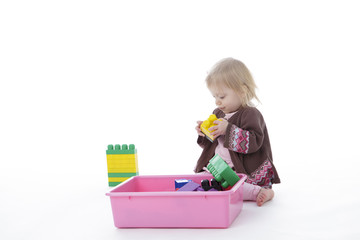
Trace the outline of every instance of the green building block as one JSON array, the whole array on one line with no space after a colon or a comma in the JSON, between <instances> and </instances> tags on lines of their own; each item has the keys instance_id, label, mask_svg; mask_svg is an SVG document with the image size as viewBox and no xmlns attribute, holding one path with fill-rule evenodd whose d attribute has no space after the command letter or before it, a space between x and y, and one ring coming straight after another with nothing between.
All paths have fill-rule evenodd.
<instances>
[{"instance_id":1,"label":"green building block","mask_svg":"<svg viewBox=\"0 0 360 240\"><path fill-rule=\"evenodd\" d=\"M110 178L117 177L127 177L129 178L133 176L137 176L140 174L137 172L133 172L135 173L108 173L108 177Z\"/></svg>"},{"instance_id":2,"label":"green building block","mask_svg":"<svg viewBox=\"0 0 360 240\"><path fill-rule=\"evenodd\" d=\"M223 188L227 188L229 186L234 186L240 179L240 178L229 166L220 156L216 154L209 162L207 166L207 168L212 174L216 180L216 181L220 182Z\"/></svg>"},{"instance_id":3,"label":"green building block","mask_svg":"<svg viewBox=\"0 0 360 240\"><path fill-rule=\"evenodd\" d=\"M111 187L117 186L118 185L122 183L123 182L109 182L108 186Z\"/></svg>"},{"instance_id":4,"label":"green building block","mask_svg":"<svg viewBox=\"0 0 360 240\"><path fill-rule=\"evenodd\" d=\"M110 144L109 146L108 144L108 149L106 150L106 154L136 154L137 152L137 151L134 144L130 144L129 146L126 144L124 144L121 146L118 144L115 145L115 149L114 150L114 146Z\"/></svg>"}]
</instances>

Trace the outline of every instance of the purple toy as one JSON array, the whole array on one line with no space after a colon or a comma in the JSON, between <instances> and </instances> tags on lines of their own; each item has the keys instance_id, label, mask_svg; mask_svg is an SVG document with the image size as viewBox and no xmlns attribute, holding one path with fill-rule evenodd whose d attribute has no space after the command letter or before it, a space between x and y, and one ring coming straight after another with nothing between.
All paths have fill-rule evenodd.
<instances>
[{"instance_id":1,"label":"purple toy","mask_svg":"<svg viewBox=\"0 0 360 240\"><path fill-rule=\"evenodd\" d=\"M177 190L178 191L203 191L205 190L198 184L194 182L191 181L187 183L182 187ZM214 188L209 188L211 189L207 190L204 191L219 191L218 190Z\"/></svg>"},{"instance_id":2,"label":"purple toy","mask_svg":"<svg viewBox=\"0 0 360 240\"><path fill-rule=\"evenodd\" d=\"M178 189L178 191L197 191L198 188L202 188L201 187L200 185L196 183L191 181L191 182L186 183L185 185Z\"/></svg>"}]
</instances>

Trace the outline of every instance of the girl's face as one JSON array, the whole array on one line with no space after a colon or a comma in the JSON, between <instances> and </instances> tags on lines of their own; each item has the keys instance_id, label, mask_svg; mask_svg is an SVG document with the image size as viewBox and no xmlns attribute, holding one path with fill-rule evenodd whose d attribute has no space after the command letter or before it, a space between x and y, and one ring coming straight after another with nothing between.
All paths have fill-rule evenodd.
<instances>
[{"instance_id":1,"label":"girl's face","mask_svg":"<svg viewBox=\"0 0 360 240\"><path fill-rule=\"evenodd\" d=\"M208 88L215 99L215 102L218 108L226 114L231 113L236 111L241 107L242 103L240 96L233 90L227 87L219 88L211 87L213 88Z\"/></svg>"}]
</instances>

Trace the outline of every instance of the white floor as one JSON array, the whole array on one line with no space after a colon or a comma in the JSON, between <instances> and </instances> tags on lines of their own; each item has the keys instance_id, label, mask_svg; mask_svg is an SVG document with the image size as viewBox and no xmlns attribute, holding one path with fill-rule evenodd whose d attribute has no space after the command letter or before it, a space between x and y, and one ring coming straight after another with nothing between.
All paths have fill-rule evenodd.
<instances>
[{"instance_id":1,"label":"white floor","mask_svg":"<svg viewBox=\"0 0 360 240\"><path fill-rule=\"evenodd\" d=\"M1 224L0 239L143 239L153 235L158 239L198 239L202 237L209 239L216 239L230 237L238 237L242 239L256 238L279 239L342 239L359 239L360 233L358 222L360 196L355 195L351 185L343 185L344 181L336 182L323 182L313 185L285 183L274 187L276 194L274 200L258 208L254 202L245 202L242 212L228 229L118 229L114 228L109 198L104 194L111 188L107 188L103 176L82 176L91 179L85 186L75 182L80 176L72 175L66 175L63 181L57 181L53 184L37 182L31 182L15 188L2 185L0 202L1 206Z\"/></svg>"}]
</instances>

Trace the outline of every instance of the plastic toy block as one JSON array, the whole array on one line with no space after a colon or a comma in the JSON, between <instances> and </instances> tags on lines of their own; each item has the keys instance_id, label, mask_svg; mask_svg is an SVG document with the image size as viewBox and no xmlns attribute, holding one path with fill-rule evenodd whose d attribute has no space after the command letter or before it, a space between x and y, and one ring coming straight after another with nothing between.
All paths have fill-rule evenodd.
<instances>
[{"instance_id":1,"label":"plastic toy block","mask_svg":"<svg viewBox=\"0 0 360 240\"><path fill-rule=\"evenodd\" d=\"M175 189L176 191L180 188L186 184L190 182L192 182L192 180L184 179L175 179Z\"/></svg>"},{"instance_id":2,"label":"plastic toy block","mask_svg":"<svg viewBox=\"0 0 360 240\"><path fill-rule=\"evenodd\" d=\"M112 187L112 186L116 186L121 183L125 181L131 177L133 176L137 176L139 174L137 173L129 173L125 175L122 174L124 173L120 173L120 175L118 175L116 173L112 173L111 175L110 174L109 172L108 178L109 186ZM112 175L113 174L115 174L117 175Z\"/></svg>"},{"instance_id":3,"label":"plastic toy block","mask_svg":"<svg viewBox=\"0 0 360 240\"><path fill-rule=\"evenodd\" d=\"M133 176L137 176L139 174L136 172L132 172L134 173L108 173L108 177L110 178L123 177L129 178Z\"/></svg>"},{"instance_id":4,"label":"plastic toy block","mask_svg":"<svg viewBox=\"0 0 360 240\"><path fill-rule=\"evenodd\" d=\"M134 144L130 144L129 146L126 144L124 144L121 146L118 144L115 145L115 149L114 150L114 146L110 144L109 146L108 144L108 150L107 148L106 154L136 154L137 152L137 151Z\"/></svg>"},{"instance_id":5,"label":"plastic toy block","mask_svg":"<svg viewBox=\"0 0 360 240\"><path fill-rule=\"evenodd\" d=\"M125 169L127 170L125 172L132 172L137 171L137 161L134 155L134 160L133 158L132 163L123 163L122 160L114 161L112 161L108 159L107 163L109 172L111 170L115 170L117 169L121 171L119 172L124 172Z\"/></svg>"},{"instance_id":6,"label":"plastic toy block","mask_svg":"<svg viewBox=\"0 0 360 240\"><path fill-rule=\"evenodd\" d=\"M130 177L109 177L108 180L109 178L109 182L123 182L129 178Z\"/></svg>"},{"instance_id":7,"label":"plastic toy block","mask_svg":"<svg viewBox=\"0 0 360 240\"><path fill-rule=\"evenodd\" d=\"M135 163L137 159L137 155L135 154L134 154L128 158L124 158L123 156L127 156L128 155L116 154L109 154L108 156L107 154L107 159L110 164L116 164L127 165L131 165Z\"/></svg>"},{"instance_id":8,"label":"plastic toy block","mask_svg":"<svg viewBox=\"0 0 360 240\"><path fill-rule=\"evenodd\" d=\"M218 190L218 191L222 191L222 189L221 184L217 181L215 180L217 179L211 179L211 184L212 188Z\"/></svg>"},{"instance_id":9,"label":"plastic toy block","mask_svg":"<svg viewBox=\"0 0 360 240\"><path fill-rule=\"evenodd\" d=\"M185 185L178 189L178 191L197 191L198 188L201 187L200 185L192 181L189 181L189 182L185 184Z\"/></svg>"},{"instance_id":10,"label":"plastic toy block","mask_svg":"<svg viewBox=\"0 0 360 240\"><path fill-rule=\"evenodd\" d=\"M220 156L216 154L209 162L207 166L207 168L212 174L216 180L216 181L220 182L222 187L226 188L229 186L234 186L240 179L238 175L232 170Z\"/></svg>"},{"instance_id":11,"label":"plastic toy block","mask_svg":"<svg viewBox=\"0 0 360 240\"><path fill-rule=\"evenodd\" d=\"M129 165L112 164L108 163L108 172L137 172L138 170L137 164Z\"/></svg>"},{"instance_id":12,"label":"plastic toy block","mask_svg":"<svg viewBox=\"0 0 360 240\"><path fill-rule=\"evenodd\" d=\"M200 126L201 131L205 134L208 139L212 142L214 141L214 136L210 133L214 131L209 131L209 127L210 128L216 125L215 123L214 125L214 121L219 120L216 116L215 114L211 114L208 119L204 121L203 122Z\"/></svg>"},{"instance_id":13,"label":"plastic toy block","mask_svg":"<svg viewBox=\"0 0 360 240\"><path fill-rule=\"evenodd\" d=\"M125 168L121 169L117 168L118 169L108 169L108 173L138 173L138 169L133 169L135 168L129 169L125 169L127 168L123 169Z\"/></svg>"},{"instance_id":14,"label":"plastic toy block","mask_svg":"<svg viewBox=\"0 0 360 240\"><path fill-rule=\"evenodd\" d=\"M115 186L121 183L131 177L139 175L138 167L137 150L134 144L130 144L129 146L125 144L121 146L120 144L116 144L114 149L114 145L109 145L106 151L107 161L108 172L109 186Z\"/></svg>"},{"instance_id":15,"label":"plastic toy block","mask_svg":"<svg viewBox=\"0 0 360 240\"><path fill-rule=\"evenodd\" d=\"M209 180L205 179L201 181L201 185L204 190L207 191L211 189L211 188Z\"/></svg>"},{"instance_id":16,"label":"plastic toy block","mask_svg":"<svg viewBox=\"0 0 360 240\"><path fill-rule=\"evenodd\" d=\"M107 159L111 161L116 161L121 160L122 163L132 163L135 154L108 154L108 155Z\"/></svg>"},{"instance_id":17,"label":"plastic toy block","mask_svg":"<svg viewBox=\"0 0 360 240\"><path fill-rule=\"evenodd\" d=\"M118 185L122 183L123 182L109 182L109 186L108 184L109 187L113 187Z\"/></svg>"},{"instance_id":18,"label":"plastic toy block","mask_svg":"<svg viewBox=\"0 0 360 240\"><path fill-rule=\"evenodd\" d=\"M216 179L211 179L211 186L209 180L205 179L201 181L201 186L203 190L204 188L204 191L208 191L214 189L212 190L222 191L222 188L219 182L216 181Z\"/></svg>"}]
</instances>

